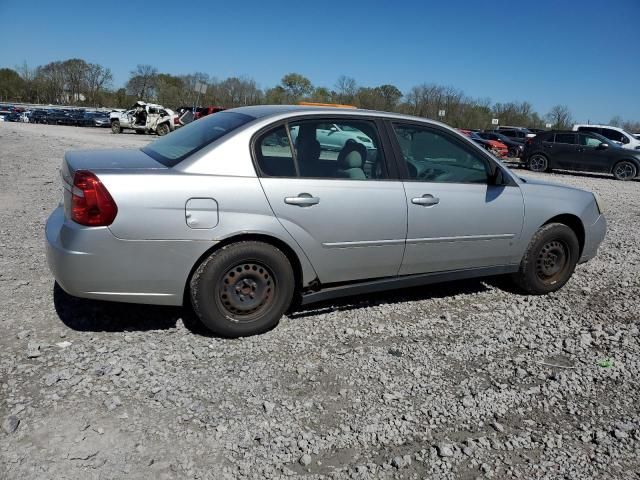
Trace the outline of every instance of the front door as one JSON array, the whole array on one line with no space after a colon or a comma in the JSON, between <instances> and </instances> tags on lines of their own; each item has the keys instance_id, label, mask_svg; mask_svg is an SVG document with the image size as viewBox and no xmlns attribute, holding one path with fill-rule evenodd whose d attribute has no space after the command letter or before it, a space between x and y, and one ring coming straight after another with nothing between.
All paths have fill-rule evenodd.
<instances>
[{"instance_id":1,"label":"front door","mask_svg":"<svg viewBox=\"0 0 640 480\"><path fill-rule=\"evenodd\" d=\"M261 183L273 211L283 226L301 247L318 273L319 279L324 284L352 280L396 276L401 265L404 248L407 224L406 200L401 180L390 180L377 126L374 121L358 119L329 119L317 118L278 125L262 134L255 143L254 152L259 169ZM356 129L372 140L372 149L346 138L342 145L321 145L319 138L327 134L322 127L335 123L337 128ZM291 141L293 131L295 140Z\"/></svg>"},{"instance_id":2,"label":"front door","mask_svg":"<svg viewBox=\"0 0 640 480\"><path fill-rule=\"evenodd\" d=\"M606 148L600 147L604 142L593 135L588 133L580 133L578 151L580 155L579 168L580 170L597 172L609 172L611 169L611 152Z\"/></svg>"},{"instance_id":3,"label":"front door","mask_svg":"<svg viewBox=\"0 0 640 480\"><path fill-rule=\"evenodd\" d=\"M405 254L400 273L405 274L425 273L508 265L519 262L515 246L523 229L524 205L520 188L516 185L489 185L489 159L449 131L436 127L428 127L412 124L394 123L392 129L398 142L397 151L406 168L405 188L408 207L408 228Z\"/></svg>"}]
</instances>

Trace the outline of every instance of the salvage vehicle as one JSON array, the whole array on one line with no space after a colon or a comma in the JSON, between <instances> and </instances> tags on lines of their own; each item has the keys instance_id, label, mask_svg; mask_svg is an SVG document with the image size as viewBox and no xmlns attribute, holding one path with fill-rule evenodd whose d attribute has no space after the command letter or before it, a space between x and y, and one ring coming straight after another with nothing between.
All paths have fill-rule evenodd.
<instances>
[{"instance_id":1,"label":"salvage vehicle","mask_svg":"<svg viewBox=\"0 0 640 480\"><path fill-rule=\"evenodd\" d=\"M640 171L640 151L627 149L613 143L605 137L596 133L588 132L564 131L557 130L538 134L535 138L527 140L523 154L523 159L530 170L540 172L549 172L554 168L567 170L608 173L613 175L616 179L625 181L635 179Z\"/></svg>"},{"instance_id":2,"label":"salvage vehicle","mask_svg":"<svg viewBox=\"0 0 640 480\"><path fill-rule=\"evenodd\" d=\"M476 143L480 145L487 150L491 152L499 158L507 158L509 150L507 146L503 143L497 140L491 139L487 139L481 136L479 132L463 129L458 129L458 131L470 138Z\"/></svg>"},{"instance_id":3,"label":"salvage vehicle","mask_svg":"<svg viewBox=\"0 0 640 480\"><path fill-rule=\"evenodd\" d=\"M285 311L296 306L339 297L489 275L508 274L528 294L544 294L558 290L569 280L577 264L593 258L606 233L606 222L600 202L592 192L518 177L486 150L448 126L422 118L391 113L304 106L255 106L232 109L205 117L137 150L67 151L61 166L63 199L46 223L47 259L57 283L69 294L84 298L167 305L191 304L201 322L219 336L234 337L263 333L276 325ZM377 155L369 157L363 144L347 140L339 153L321 146L317 134L326 124L361 131L373 142ZM290 132L299 131L295 143Z\"/></svg>"},{"instance_id":4,"label":"salvage vehicle","mask_svg":"<svg viewBox=\"0 0 640 480\"><path fill-rule=\"evenodd\" d=\"M126 129L130 129L140 134L151 133L155 133L160 136L165 135L173 131L180 126L177 115L171 110L160 105L147 103L139 101L128 110L121 112L115 111L111 112L109 117L112 133L117 134Z\"/></svg>"}]
</instances>

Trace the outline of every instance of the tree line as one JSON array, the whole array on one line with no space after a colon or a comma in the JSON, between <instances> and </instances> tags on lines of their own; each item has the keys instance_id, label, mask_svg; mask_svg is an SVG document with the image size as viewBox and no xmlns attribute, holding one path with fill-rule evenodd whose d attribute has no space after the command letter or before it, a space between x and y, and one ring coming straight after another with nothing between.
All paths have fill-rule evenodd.
<instances>
[{"instance_id":1,"label":"tree line","mask_svg":"<svg viewBox=\"0 0 640 480\"><path fill-rule=\"evenodd\" d=\"M445 110L444 122L454 127L489 129L493 118L499 118L500 124L542 128L549 122L553 128L569 128L573 123L572 111L565 105L557 105L544 114L537 113L529 102L492 103L489 98L471 98L458 88L430 83L415 86L405 92L390 83L373 87L359 85L352 77L340 76L332 87L314 85L308 78L298 73L287 73L277 85L262 90L254 79L243 77L216 78L200 72L186 75L176 75L159 72L154 66L141 64L131 71L125 87L113 88L113 75L109 68L75 58L30 68L26 63L13 69L0 68L0 101L103 107L126 108L138 100L154 102L173 108L194 105L219 105L229 108L246 105L265 104L294 104L301 101L348 104L362 108L395 112L437 119L441 110ZM610 120L609 124L623 127L630 131L640 131L640 121L625 121L617 116ZM206 90L200 94L195 87L204 85Z\"/></svg>"}]
</instances>

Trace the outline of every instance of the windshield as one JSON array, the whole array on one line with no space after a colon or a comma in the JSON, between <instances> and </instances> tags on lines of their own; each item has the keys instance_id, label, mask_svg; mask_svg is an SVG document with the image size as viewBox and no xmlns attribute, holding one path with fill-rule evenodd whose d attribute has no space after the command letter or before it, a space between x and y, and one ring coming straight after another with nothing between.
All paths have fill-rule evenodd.
<instances>
[{"instance_id":1,"label":"windshield","mask_svg":"<svg viewBox=\"0 0 640 480\"><path fill-rule=\"evenodd\" d=\"M251 116L233 112L223 112L205 117L179 129L157 140L142 148L142 151L167 167L173 167L192 154L241 126L255 119Z\"/></svg>"}]
</instances>

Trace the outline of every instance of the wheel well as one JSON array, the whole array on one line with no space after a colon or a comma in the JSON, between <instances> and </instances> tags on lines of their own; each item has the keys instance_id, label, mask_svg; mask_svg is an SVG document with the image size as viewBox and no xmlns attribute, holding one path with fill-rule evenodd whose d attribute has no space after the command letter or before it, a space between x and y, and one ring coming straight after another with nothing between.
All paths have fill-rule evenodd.
<instances>
[{"instance_id":1,"label":"wheel well","mask_svg":"<svg viewBox=\"0 0 640 480\"><path fill-rule=\"evenodd\" d=\"M302 268L298 257L291 247L281 240L271 236L262 234L242 234L224 239L209 249L201 255L192 267L187 278L184 289L183 298L183 304L187 305L189 301L189 287L191 279L195 271L202 262L215 251L227 245L243 241L257 241L269 244L277 248L283 252L289 261L293 269L295 282L294 299L300 290L302 285Z\"/></svg>"},{"instance_id":2,"label":"wheel well","mask_svg":"<svg viewBox=\"0 0 640 480\"><path fill-rule=\"evenodd\" d=\"M562 214L549 219L544 225L552 223L560 223L565 225L572 229L576 235L579 243L580 249L580 255L581 257L585 241L585 230L582 222L577 216L570 214Z\"/></svg>"},{"instance_id":3,"label":"wheel well","mask_svg":"<svg viewBox=\"0 0 640 480\"><path fill-rule=\"evenodd\" d=\"M612 165L611 172L609 173L613 173L615 166L622 162L628 162L634 164L636 168L636 173L637 175L640 171L640 162L634 159L630 158L624 158L619 160Z\"/></svg>"}]
</instances>

